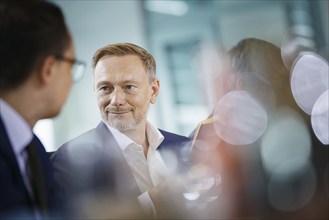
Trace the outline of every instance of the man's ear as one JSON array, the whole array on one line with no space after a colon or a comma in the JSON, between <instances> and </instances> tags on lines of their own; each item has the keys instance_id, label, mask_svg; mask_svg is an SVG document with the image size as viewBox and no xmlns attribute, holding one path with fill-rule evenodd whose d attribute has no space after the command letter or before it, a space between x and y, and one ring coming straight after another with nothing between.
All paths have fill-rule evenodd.
<instances>
[{"instance_id":1,"label":"man's ear","mask_svg":"<svg viewBox=\"0 0 329 220\"><path fill-rule=\"evenodd\" d=\"M160 83L161 82L157 79L156 79L152 81L151 85L151 89L152 91L151 96L150 103L153 104L156 102L156 99L159 93Z\"/></svg>"},{"instance_id":2,"label":"man's ear","mask_svg":"<svg viewBox=\"0 0 329 220\"><path fill-rule=\"evenodd\" d=\"M42 85L47 84L50 82L50 81L52 77L55 72L55 68L56 58L53 56L48 56L42 63L39 69L39 79Z\"/></svg>"}]
</instances>

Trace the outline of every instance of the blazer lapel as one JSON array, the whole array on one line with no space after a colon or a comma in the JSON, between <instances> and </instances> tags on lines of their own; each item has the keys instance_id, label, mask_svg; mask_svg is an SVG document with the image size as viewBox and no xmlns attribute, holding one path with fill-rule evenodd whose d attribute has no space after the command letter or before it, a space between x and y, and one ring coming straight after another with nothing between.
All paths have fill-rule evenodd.
<instances>
[{"instance_id":1,"label":"blazer lapel","mask_svg":"<svg viewBox=\"0 0 329 220\"><path fill-rule=\"evenodd\" d=\"M20 174L21 172L11 144L6 130L2 121L1 116L0 118L0 153L5 161L6 165L7 163L6 169L12 169L11 173L12 172L20 175L15 175L16 180L20 187L25 189L26 194L28 194L27 188L26 187L24 183L23 177ZM5 167L1 167L1 169L5 169Z\"/></svg>"},{"instance_id":2,"label":"blazer lapel","mask_svg":"<svg viewBox=\"0 0 329 220\"><path fill-rule=\"evenodd\" d=\"M96 134L98 135L99 145L103 147L104 156L109 159L105 162L109 164L114 167L113 171L115 176L115 193L121 196L130 198L132 195L136 196L140 195L140 190L129 166L120 148L113 135L102 121L96 128Z\"/></svg>"}]
</instances>

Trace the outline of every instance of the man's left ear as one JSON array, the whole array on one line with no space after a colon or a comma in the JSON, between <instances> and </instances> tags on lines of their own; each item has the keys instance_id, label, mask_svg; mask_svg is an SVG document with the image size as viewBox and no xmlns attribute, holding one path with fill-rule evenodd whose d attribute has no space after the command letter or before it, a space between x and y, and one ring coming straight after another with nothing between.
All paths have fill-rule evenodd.
<instances>
[{"instance_id":1,"label":"man's left ear","mask_svg":"<svg viewBox=\"0 0 329 220\"><path fill-rule=\"evenodd\" d=\"M43 84L48 84L50 81L55 71L55 67L56 59L54 56L48 56L42 63L40 67L39 78L40 82Z\"/></svg>"},{"instance_id":2,"label":"man's left ear","mask_svg":"<svg viewBox=\"0 0 329 220\"><path fill-rule=\"evenodd\" d=\"M157 79L156 79L152 81L151 86L152 92L151 96L150 103L153 104L156 102L156 99L159 93L160 83L161 82Z\"/></svg>"}]
</instances>

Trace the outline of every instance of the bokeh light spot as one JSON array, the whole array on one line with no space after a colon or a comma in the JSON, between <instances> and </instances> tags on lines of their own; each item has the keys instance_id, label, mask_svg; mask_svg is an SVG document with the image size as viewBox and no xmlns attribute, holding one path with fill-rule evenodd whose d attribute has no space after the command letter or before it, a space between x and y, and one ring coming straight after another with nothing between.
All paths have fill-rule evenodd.
<instances>
[{"instance_id":1,"label":"bokeh light spot","mask_svg":"<svg viewBox=\"0 0 329 220\"><path fill-rule=\"evenodd\" d=\"M263 107L247 92L242 90L229 92L220 99L215 108L214 114L217 119L214 124L214 127L217 135L225 141L230 144L237 145L245 145L253 143L263 134L267 125L267 114Z\"/></svg>"},{"instance_id":2,"label":"bokeh light spot","mask_svg":"<svg viewBox=\"0 0 329 220\"><path fill-rule=\"evenodd\" d=\"M311 116L313 105L322 93L328 90L329 78L329 73L328 64L326 61L316 54L310 53L304 53L296 59L292 69L291 78L291 89L294 97L297 103L302 109L305 112Z\"/></svg>"},{"instance_id":3,"label":"bokeh light spot","mask_svg":"<svg viewBox=\"0 0 329 220\"><path fill-rule=\"evenodd\" d=\"M328 145L329 143L329 90L328 90L322 94L316 101L312 110L311 121L314 132L318 139L324 144Z\"/></svg>"},{"instance_id":4,"label":"bokeh light spot","mask_svg":"<svg viewBox=\"0 0 329 220\"><path fill-rule=\"evenodd\" d=\"M275 170L282 164L288 161L294 161L288 168L282 171L281 175L289 175L299 171L303 168L308 161L311 153L311 138L309 132L305 123L297 113L288 108L282 108L273 117L266 132L263 137L261 144L261 158L264 166L267 172L271 173Z\"/></svg>"}]
</instances>

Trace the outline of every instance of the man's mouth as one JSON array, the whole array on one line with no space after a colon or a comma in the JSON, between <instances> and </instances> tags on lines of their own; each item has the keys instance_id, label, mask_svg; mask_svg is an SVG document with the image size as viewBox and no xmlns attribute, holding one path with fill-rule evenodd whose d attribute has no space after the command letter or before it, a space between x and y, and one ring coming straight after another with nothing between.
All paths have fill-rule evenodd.
<instances>
[{"instance_id":1,"label":"man's mouth","mask_svg":"<svg viewBox=\"0 0 329 220\"><path fill-rule=\"evenodd\" d=\"M131 111L128 109L111 109L107 111L108 113L118 115L129 113Z\"/></svg>"},{"instance_id":2,"label":"man's mouth","mask_svg":"<svg viewBox=\"0 0 329 220\"><path fill-rule=\"evenodd\" d=\"M124 111L126 112L108 112L111 114L115 114L119 115L128 113L128 111Z\"/></svg>"}]
</instances>

